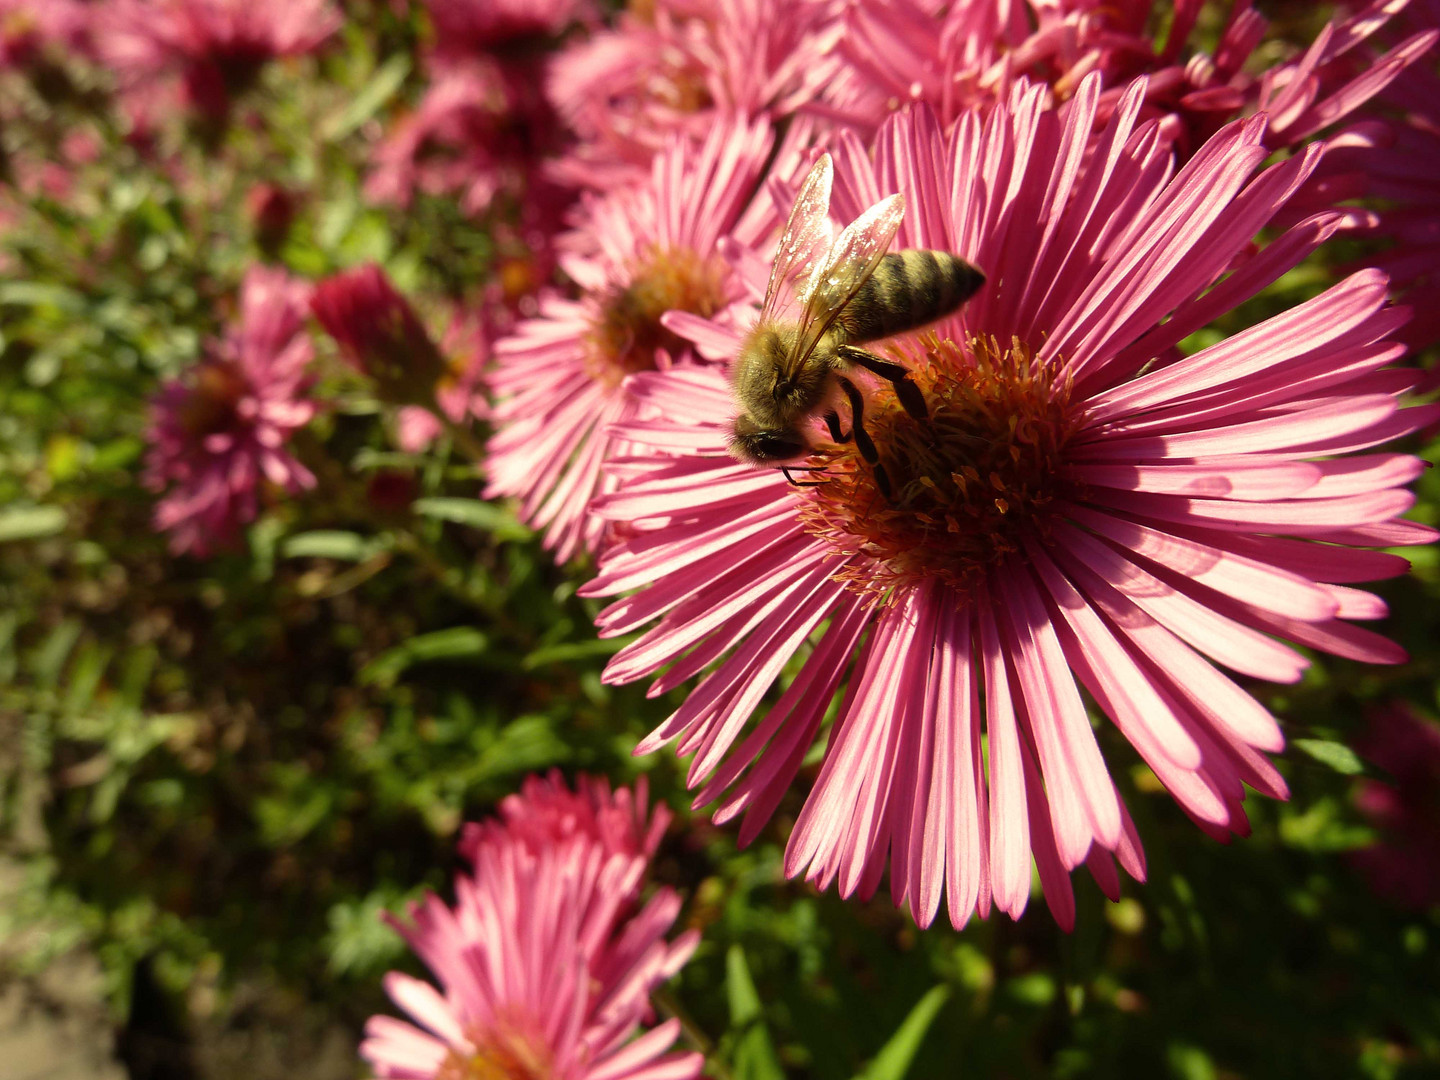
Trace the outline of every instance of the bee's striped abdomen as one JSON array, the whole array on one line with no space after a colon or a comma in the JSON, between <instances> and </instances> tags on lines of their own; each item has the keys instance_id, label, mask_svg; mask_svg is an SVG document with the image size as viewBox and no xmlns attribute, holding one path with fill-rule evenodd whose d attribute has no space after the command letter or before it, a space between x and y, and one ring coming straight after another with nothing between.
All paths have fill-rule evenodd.
<instances>
[{"instance_id":1,"label":"bee's striped abdomen","mask_svg":"<svg viewBox=\"0 0 1440 1080\"><path fill-rule=\"evenodd\" d=\"M930 250L904 250L884 255L876 269L842 311L838 321L850 341L859 343L871 341L917 328L951 313L975 293L985 281L983 272L950 253Z\"/></svg>"}]
</instances>

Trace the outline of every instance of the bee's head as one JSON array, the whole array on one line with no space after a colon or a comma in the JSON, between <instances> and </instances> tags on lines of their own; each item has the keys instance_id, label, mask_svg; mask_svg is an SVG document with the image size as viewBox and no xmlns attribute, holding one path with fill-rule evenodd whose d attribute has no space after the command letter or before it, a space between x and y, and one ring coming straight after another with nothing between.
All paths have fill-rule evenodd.
<instances>
[{"instance_id":1,"label":"bee's head","mask_svg":"<svg viewBox=\"0 0 1440 1080\"><path fill-rule=\"evenodd\" d=\"M757 465L769 465L792 461L809 453L810 448L799 430L779 428L764 428L758 425L748 416L742 414L735 419L728 441L730 452L739 459Z\"/></svg>"}]
</instances>

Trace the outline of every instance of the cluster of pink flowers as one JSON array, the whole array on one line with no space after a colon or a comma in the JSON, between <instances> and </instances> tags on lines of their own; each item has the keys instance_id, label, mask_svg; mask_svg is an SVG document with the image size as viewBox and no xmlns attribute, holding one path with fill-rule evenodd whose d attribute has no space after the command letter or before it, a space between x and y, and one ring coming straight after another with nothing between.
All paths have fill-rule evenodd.
<instances>
[{"instance_id":1,"label":"cluster of pink flowers","mask_svg":"<svg viewBox=\"0 0 1440 1080\"><path fill-rule=\"evenodd\" d=\"M701 806L755 840L803 773L811 786L786 844L785 873L865 899L887 887L921 926L1026 910L1036 869L1046 904L1066 929L1076 918L1071 873L1084 866L1108 897L1147 872L1143 847L1091 719L1113 727L1198 827L1217 841L1248 833L1246 789L1284 800L1283 726L1242 682L1297 683L1311 663L1301 648L1367 663L1399 664L1404 651L1363 624L1386 616L1385 602L1359 587L1409 570L1389 548L1432 542L1435 530L1405 519L1422 460L1384 447L1438 422L1440 405L1411 403L1433 380L1405 360L1440 339L1440 90L1433 8L1376 0L1327 22L1309 46L1260 72L1268 24L1247 2L1229 4L1211 52L1193 47L1201 0L1174 4L1164 41L1147 36L1162 7L1151 0L937 4L919 0L650 0L606 20L586 0L428 0L423 94L372 145L365 194L402 211L418 197L447 199L489 227L503 266L480 311L458 312L442 341L377 265L345 271L312 288L271 269L249 273L238 326L157 399L147 477L174 550L205 555L256 516L263 482L294 494L316 480L284 447L309 418L307 313L395 413L400 446L418 452L446 427L488 419L485 496L511 498L559 561L594 561L583 595L617 597L597 618L602 637L639 633L604 670L612 684L652 678L652 696L699 682L636 752L676 743ZM666 940L681 901L670 888L644 893L645 871L671 815L636 790L534 777L488 821L466 827L454 906L430 895L398 927L442 986L392 973L390 995L421 1026L375 1017L362 1051L381 1077L683 1080L700 1074L699 1055L670 1053L678 1022L653 1023L651 993L689 957L695 935ZM953 253L986 279L967 303L870 345L886 378L839 358L770 470L741 457L739 358L762 310L784 325L839 317L817 308L849 264L808 272L828 251L861 255L889 219L896 248ZM327 0L282 5L224 0L113 0L99 48L136 91L178 75L193 107L219 116L266 59L315 49L339 24ZM1403 780L1399 795L1367 785L1357 802L1398 837L1359 861L1398 896L1434 895L1434 883L1395 870L1436 840L1413 805L1433 772L1434 727L1395 717L1378 722L1371 752ZM1326 290L1226 337L1207 332L1340 236L1389 245L1339 270ZM759 362L749 377L777 398L791 372Z\"/></svg>"},{"instance_id":2,"label":"cluster of pink flowers","mask_svg":"<svg viewBox=\"0 0 1440 1080\"><path fill-rule=\"evenodd\" d=\"M1436 207L1434 194L1363 176L1381 124L1426 127L1411 80L1426 80L1435 30L1394 20L1395 4L1376 3L1328 23L1308 49L1256 76L1252 62L1268 26L1248 5L1234 4L1212 55L1189 47L1201 4L1179 4L1163 43L1148 39L1153 4L996 5L675 3L624 12L613 27L564 46L550 65L550 100L578 142L548 172L587 189L555 244L573 285L497 342L488 495L510 495L562 560L586 551L600 560L589 595L624 594L599 620L605 636L651 628L614 657L605 678L623 683L656 673L655 695L704 676L685 704L640 749L677 739L699 796L750 841L771 816L839 697L823 765L789 841L786 871L868 897L889 873L890 894L928 925L944 899L954 925L995 908L1017 916L1027 903L1032 860L1059 921L1074 920L1068 873L1084 863L1108 895L1145 870L1141 847L1086 715L1087 694L1201 828L1218 838L1246 832L1245 787L1284 799L1286 782L1267 757L1285 743L1276 719L1222 669L1283 684L1300 678L1309 661L1286 642L1372 663L1397 663L1402 650L1354 622L1383 617L1384 603L1352 585L1405 572L1406 560L1373 548L1429 542L1433 530L1403 520L1420 460L1372 449L1435 422L1434 407L1400 408L1419 376L1404 368L1409 312L1390 305L1387 274L1366 263L1321 296L1201 351L1181 350L1187 338L1261 292L1340 232L1391 227L1387 268L1434 266L1433 237L1345 202L1364 193ZM881 347L921 390L933 415L917 421L883 382L856 371L872 455L807 420L807 484L736 461L727 450L737 407L727 374L766 290L779 227L806 167L826 147L835 156L833 230L895 191L906 201L896 245L959 253L990 280L959 313ZM800 668L773 706L754 717L784 669Z\"/></svg>"},{"instance_id":3,"label":"cluster of pink flowers","mask_svg":"<svg viewBox=\"0 0 1440 1080\"><path fill-rule=\"evenodd\" d=\"M256 267L247 274L240 293L240 318L200 363L163 386L154 402L145 480L154 491L168 491L155 508L155 528L169 533L172 551L202 556L235 543L241 527L257 517L261 486L267 482L292 495L316 485L314 474L285 449L292 433L312 419L318 406L307 394L313 345L303 331L311 287L275 269Z\"/></svg>"},{"instance_id":4,"label":"cluster of pink flowers","mask_svg":"<svg viewBox=\"0 0 1440 1080\"><path fill-rule=\"evenodd\" d=\"M687 961L699 938L694 931L665 939L679 912L679 895L662 886L643 899L647 864L670 817L660 806L647 818L645 783L611 793L606 783L582 777L573 793L558 776L531 779L501 806L503 818L468 827L461 850L474 869L458 878L453 908L432 894L410 908L410 925L391 920L440 982L442 988L394 971L384 984L391 997L419 1026L383 1015L371 1018L361 1052L380 1078L472 1080L494 1077L536 1080L695 1080L704 1066L700 1053L670 1051L681 1030L676 1018L655 1025L651 994Z\"/></svg>"}]
</instances>

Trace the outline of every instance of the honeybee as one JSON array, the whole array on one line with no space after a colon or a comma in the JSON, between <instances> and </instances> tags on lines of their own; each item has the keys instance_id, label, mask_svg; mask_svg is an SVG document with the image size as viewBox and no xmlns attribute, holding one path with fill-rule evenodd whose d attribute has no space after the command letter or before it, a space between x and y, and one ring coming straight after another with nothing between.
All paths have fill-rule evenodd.
<instances>
[{"instance_id":1,"label":"honeybee","mask_svg":"<svg viewBox=\"0 0 1440 1080\"><path fill-rule=\"evenodd\" d=\"M727 442L734 457L755 464L788 466L812 452L809 420L822 414L834 442L853 441L874 472L877 486L888 499L891 489L874 443L864 428L864 397L845 372L858 365L891 382L902 407L919 420L929 416L924 397L905 368L856 346L920 327L952 313L986 282L983 272L953 254L928 250L907 250L886 254L904 215L904 197L896 193L871 206L830 244L829 205L834 167L828 154L821 156L805 179L781 238L759 317L741 345L732 370L732 386L738 410ZM850 405L851 432L841 432L836 390ZM798 321L780 316L791 289L802 308Z\"/></svg>"}]
</instances>

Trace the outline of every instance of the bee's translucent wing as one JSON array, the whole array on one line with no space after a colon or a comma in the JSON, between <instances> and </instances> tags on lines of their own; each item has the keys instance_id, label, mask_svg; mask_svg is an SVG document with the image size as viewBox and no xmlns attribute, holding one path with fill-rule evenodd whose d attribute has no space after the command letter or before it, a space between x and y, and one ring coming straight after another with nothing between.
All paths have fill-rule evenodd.
<instances>
[{"instance_id":1,"label":"bee's translucent wing","mask_svg":"<svg viewBox=\"0 0 1440 1080\"><path fill-rule=\"evenodd\" d=\"M793 364L798 368L865 282L870 278L892 242L904 215L905 205L903 195L894 194L872 206L842 232L823 261L810 276Z\"/></svg>"},{"instance_id":2,"label":"bee's translucent wing","mask_svg":"<svg viewBox=\"0 0 1440 1080\"><path fill-rule=\"evenodd\" d=\"M777 249L760 316L761 320L773 317L780 304L785 285L806 265L814 262L831 235L828 214L834 166L829 155L824 153L816 162L804 181L788 220Z\"/></svg>"}]
</instances>

